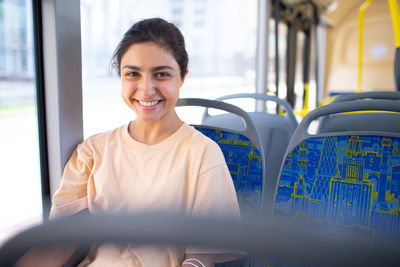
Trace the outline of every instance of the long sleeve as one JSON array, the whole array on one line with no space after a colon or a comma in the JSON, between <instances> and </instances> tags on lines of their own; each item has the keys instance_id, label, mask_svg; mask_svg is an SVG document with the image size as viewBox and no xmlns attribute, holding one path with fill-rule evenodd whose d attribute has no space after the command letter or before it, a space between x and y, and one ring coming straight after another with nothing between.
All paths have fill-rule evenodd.
<instances>
[{"instance_id":1,"label":"long sleeve","mask_svg":"<svg viewBox=\"0 0 400 267\"><path fill-rule=\"evenodd\" d=\"M235 189L229 170L226 164L222 153L216 144L213 146L209 146L203 159L203 161L205 166L212 166L209 168L204 168L202 172L199 174L192 211L192 216L205 216L229 218L236 220L240 220L241 217ZM186 254L208 254L231 253L233 252L229 250L210 248L187 247L185 251Z\"/></svg>"},{"instance_id":2,"label":"long sleeve","mask_svg":"<svg viewBox=\"0 0 400 267\"><path fill-rule=\"evenodd\" d=\"M93 163L91 152L84 143L79 145L70 158L64 169L63 175L60 186L53 196L52 201L52 207L50 213L50 217L51 219L68 216L76 213L87 208L88 208L87 190L88 180L90 176Z\"/></svg>"}]
</instances>

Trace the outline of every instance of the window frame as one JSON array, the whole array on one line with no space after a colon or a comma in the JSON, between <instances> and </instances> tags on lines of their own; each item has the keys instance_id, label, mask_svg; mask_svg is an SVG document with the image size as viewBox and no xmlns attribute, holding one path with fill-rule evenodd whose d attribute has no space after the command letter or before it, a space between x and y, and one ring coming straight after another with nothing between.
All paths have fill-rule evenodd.
<instances>
[{"instance_id":1,"label":"window frame","mask_svg":"<svg viewBox=\"0 0 400 267\"><path fill-rule=\"evenodd\" d=\"M51 203L50 197L55 193L60 183L64 166L75 148L83 139L82 98L81 43L80 14L80 0L44 0L38 1L32 0L35 34L34 38L35 48L36 85L37 90L39 131L43 205L43 216L45 221L48 216Z\"/></svg>"}]
</instances>

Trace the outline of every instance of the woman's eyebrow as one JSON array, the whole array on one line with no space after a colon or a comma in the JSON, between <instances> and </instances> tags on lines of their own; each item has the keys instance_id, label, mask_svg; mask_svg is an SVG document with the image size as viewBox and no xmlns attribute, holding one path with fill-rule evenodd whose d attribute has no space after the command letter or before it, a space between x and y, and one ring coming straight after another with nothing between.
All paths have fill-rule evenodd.
<instances>
[{"instance_id":1,"label":"woman's eyebrow","mask_svg":"<svg viewBox=\"0 0 400 267\"><path fill-rule=\"evenodd\" d=\"M125 65L121 68L123 69L128 68L128 69L140 71L141 69L139 67L132 65Z\"/></svg>"},{"instance_id":2,"label":"woman's eyebrow","mask_svg":"<svg viewBox=\"0 0 400 267\"><path fill-rule=\"evenodd\" d=\"M165 65L160 65L162 66L157 66L152 68L151 71L154 72L164 69L168 69L174 71L175 71L171 66ZM127 69L125 68L132 70L140 71L143 70L139 67L134 65L125 65L121 68L123 69Z\"/></svg>"},{"instance_id":3,"label":"woman's eyebrow","mask_svg":"<svg viewBox=\"0 0 400 267\"><path fill-rule=\"evenodd\" d=\"M168 69L174 71L174 70L171 66L165 65L160 65L162 66L157 66L152 68L152 72L154 72L164 69Z\"/></svg>"}]
</instances>

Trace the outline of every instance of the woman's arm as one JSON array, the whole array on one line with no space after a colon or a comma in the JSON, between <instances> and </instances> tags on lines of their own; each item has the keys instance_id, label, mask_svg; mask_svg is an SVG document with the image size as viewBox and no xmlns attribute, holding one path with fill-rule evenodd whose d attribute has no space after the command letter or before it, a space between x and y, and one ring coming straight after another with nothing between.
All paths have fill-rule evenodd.
<instances>
[{"instance_id":1,"label":"woman's arm","mask_svg":"<svg viewBox=\"0 0 400 267\"><path fill-rule=\"evenodd\" d=\"M62 266L73 255L77 247L78 246L70 246L66 247L64 246L55 246L52 247L33 248L27 251L16 264L15 267L36 266L41 266L45 267L47 266L51 267ZM84 210L79 212L75 214L70 216L70 217L82 215L90 215L87 209Z\"/></svg>"},{"instance_id":2,"label":"woman's arm","mask_svg":"<svg viewBox=\"0 0 400 267\"><path fill-rule=\"evenodd\" d=\"M51 248L34 248L30 250L26 253L21 258L15 265L17 267L28 267L32 266L51 267L55 267L62 266L73 254L75 250L75 247L53 247Z\"/></svg>"}]
</instances>

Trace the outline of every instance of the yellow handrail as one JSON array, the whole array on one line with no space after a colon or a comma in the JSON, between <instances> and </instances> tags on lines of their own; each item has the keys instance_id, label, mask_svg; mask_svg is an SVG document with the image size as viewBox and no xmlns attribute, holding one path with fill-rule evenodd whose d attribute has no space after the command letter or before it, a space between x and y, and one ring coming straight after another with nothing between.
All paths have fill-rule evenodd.
<instances>
[{"instance_id":1,"label":"yellow handrail","mask_svg":"<svg viewBox=\"0 0 400 267\"><path fill-rule=\"evenodd\" d=\"M400 19L399 8L396 0L388 0L390 10L391 14L393 27L395 39L396 47L400 47Z\"/></svg>"},{"instance_id":2,"label":"yellow handrail","mask_svg":"<svg viewBox=\"0 0 400 267\"><path fill-rule=\"evenodd\" d=\"M300 110L296 110L293 112L297 115L301 116L302 119L309 111L310 111L308 107L309 95L309 87L308 83L305 83L304 86L304 97L303 108Z\"/></svg>"},{"instance_id":3,"label":"yellow handrail","mask_svg":"<svg viewBox=\"0 0 400 267\"><path fill-rule=\"evenodd\" d=\"M358 76L357 89L357 93L361 93L362 75L362 57L363 37L363 24L364 20L365 12L368 7L373 1L374 0L366 0L361 6L359 12L358 23L359 29L358 48Z\"/></svg>"}]
</instances>

